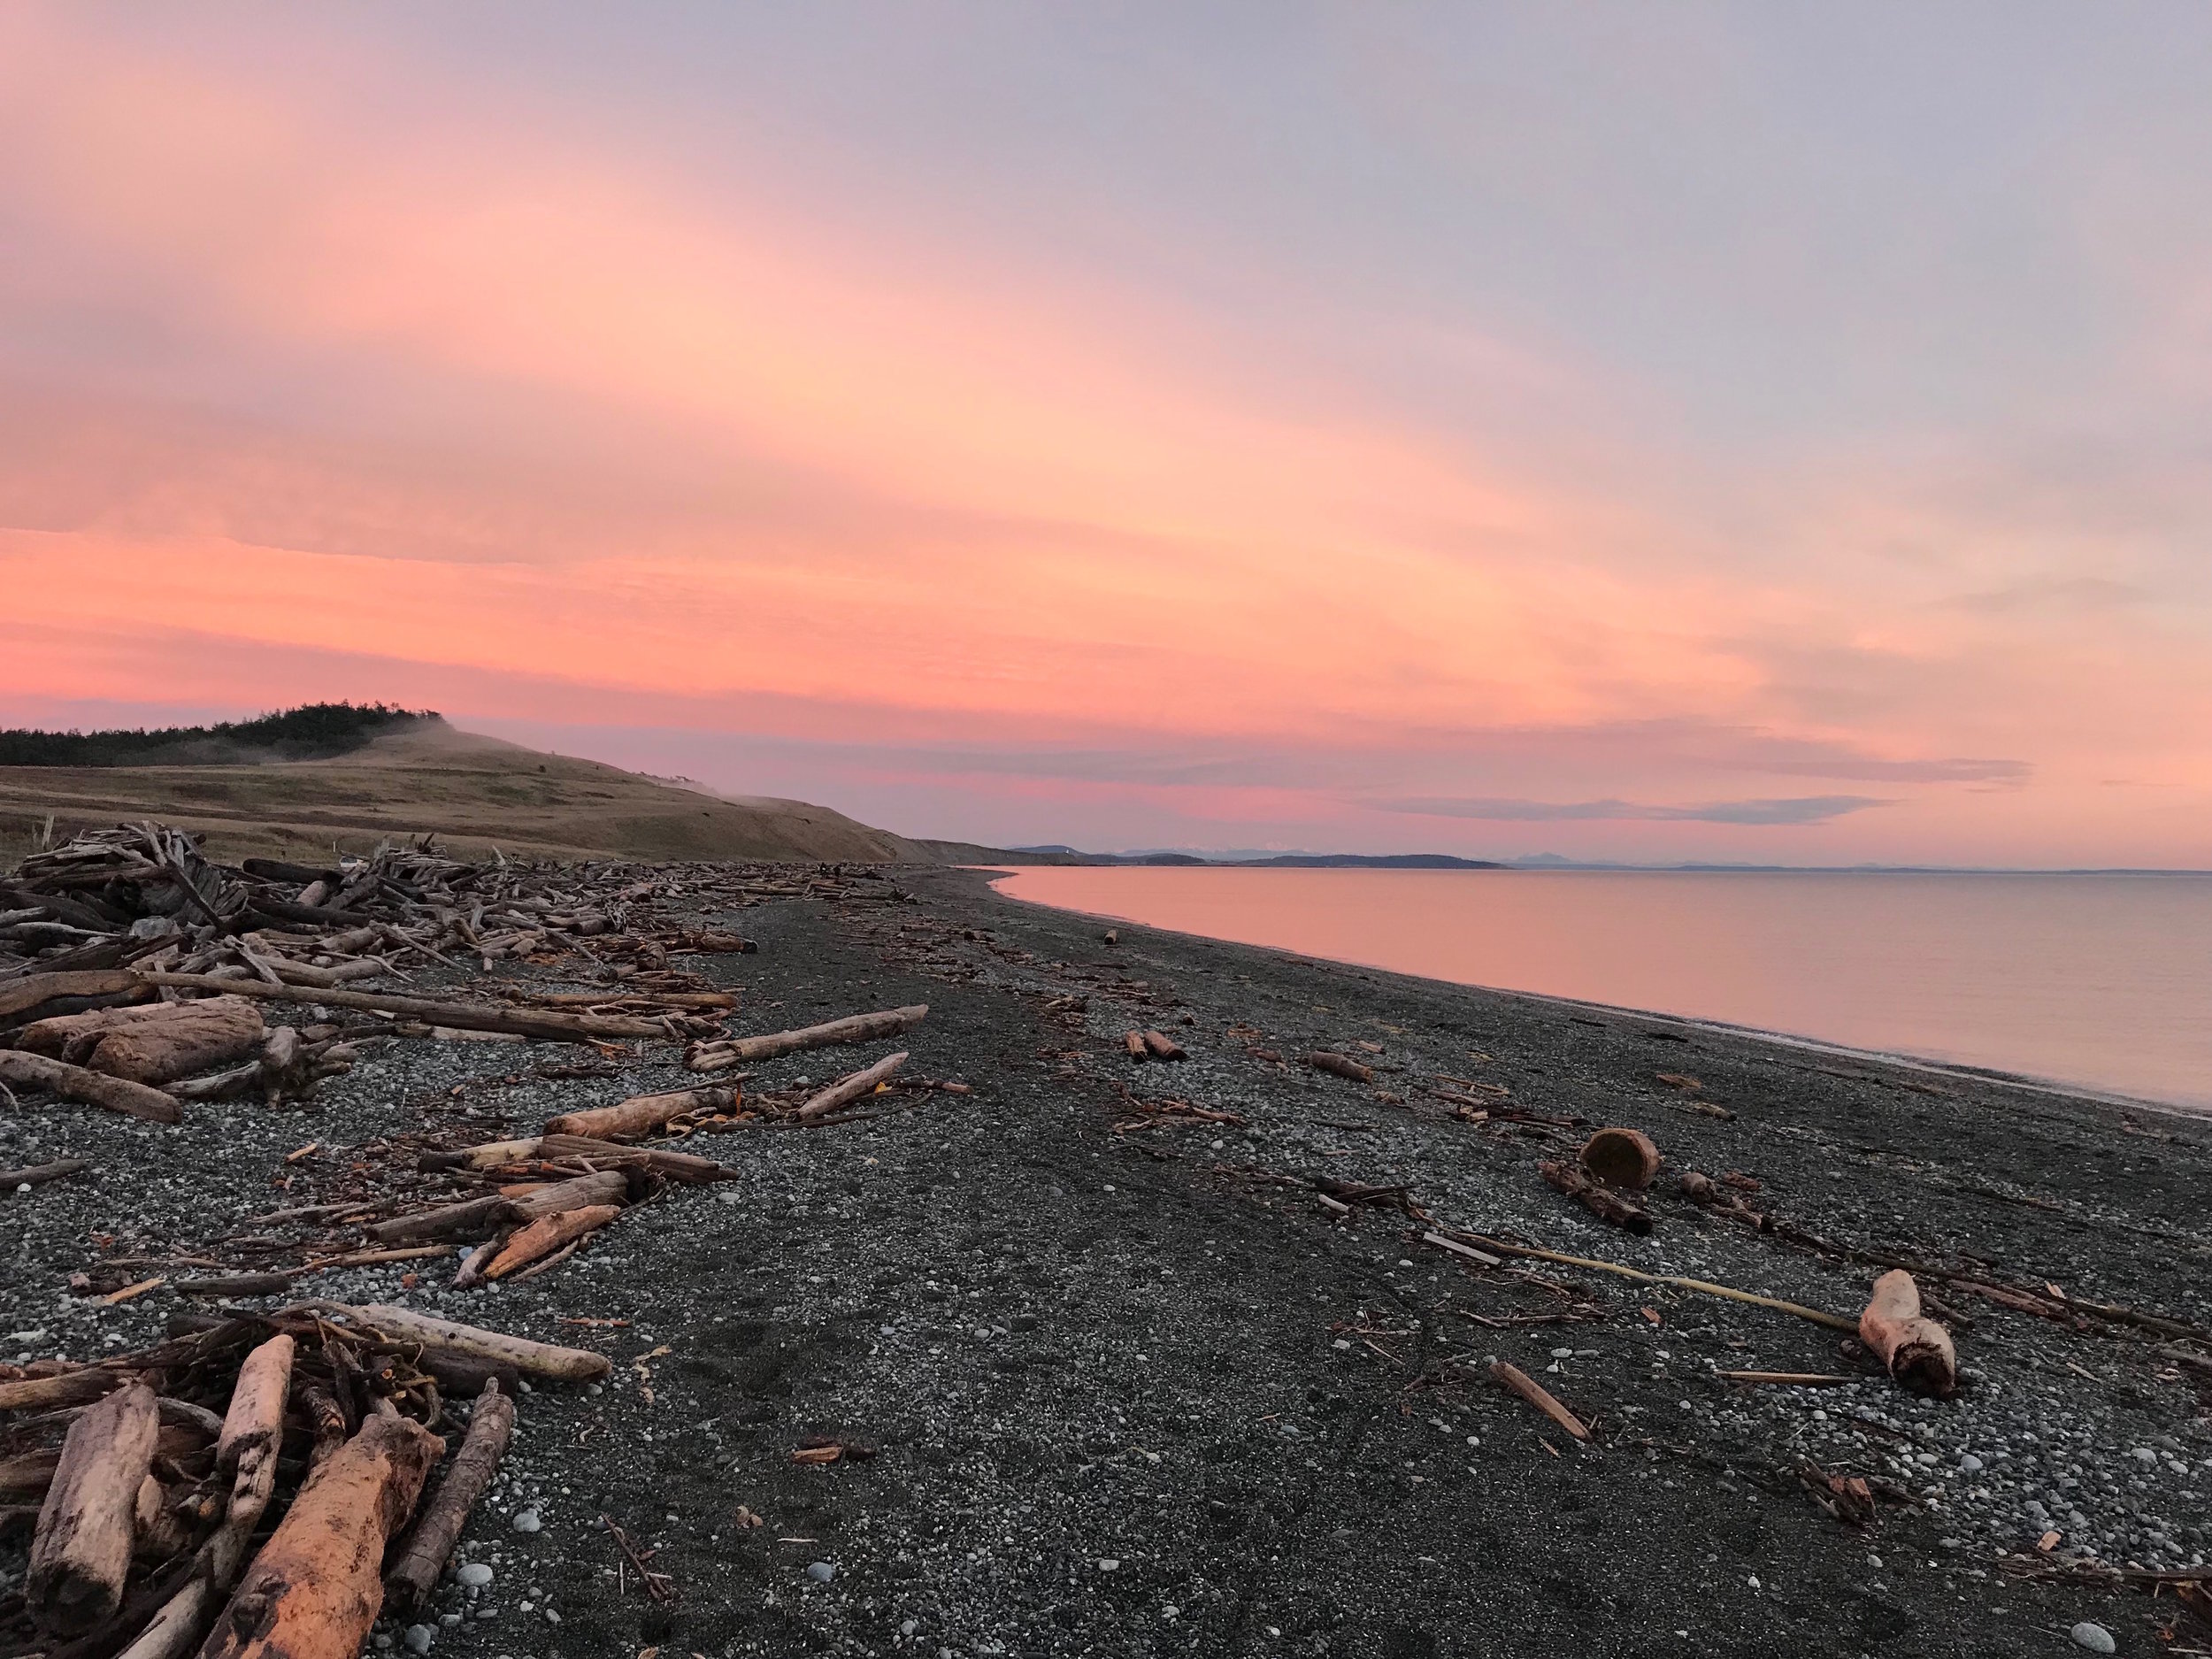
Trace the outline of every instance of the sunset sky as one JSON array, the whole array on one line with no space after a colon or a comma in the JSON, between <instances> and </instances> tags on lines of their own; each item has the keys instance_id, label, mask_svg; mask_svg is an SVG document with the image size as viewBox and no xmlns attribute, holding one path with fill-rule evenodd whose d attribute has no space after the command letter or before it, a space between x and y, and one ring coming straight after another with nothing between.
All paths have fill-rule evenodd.
<instances>
[{"instance_id":1,"label":"sunset sky","mask_svg":"<svg viewBox=\"0 0 2212 1659\"><path fill-rule=\"evenodd\" d=\"M162 724L339 696L438 707L461 726L746 793L803 796L905 833L1015 843L1674 858L2212 867L2212 9L2193 5L95 5L0 8L0 725Z\"/></svg>"}]
</instances>

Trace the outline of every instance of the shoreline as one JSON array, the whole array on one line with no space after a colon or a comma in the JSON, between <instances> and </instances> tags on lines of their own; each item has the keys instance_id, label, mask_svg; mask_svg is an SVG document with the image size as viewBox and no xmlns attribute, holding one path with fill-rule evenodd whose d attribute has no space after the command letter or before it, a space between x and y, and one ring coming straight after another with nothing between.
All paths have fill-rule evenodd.
<instances>
[{"instance_id":1,"label":"shoreline","mask_svg":"<svg viewBox=\"0 0 2212 1659\"><path fill-rule=\"evenodd\" d=\"M2212 1382L2123 1327L2074 1328L1944 1287L1968 1388L1943 1404L1905 1393L1817 1325L1771 1311L1534 1261L1492 1271L1420 1242L1430 1225L1757 1292L1853 1317L1872 1271L1712 1217L1673 1193L1679 1170L1745 1171L1771 1213L1841 1247L1899 1254L2212 1329L2212 1242L2202 1231L2212 1126L2185 1119L2130 1131L2115 1107L1964 1076L1940 1091L1881 1061L1847 1074L1769 1041L1433 981L1126 925L1110 949L1085 917L1004 896L978 872L910 869L898 903L788 899L687 919L757 939L757 955L680 958L740 995L739 1034L920 1002L931 1014L899 1041L762 1062L747 1088L780 1090L911 1048L911 1070L973 1088L835 1129L686 1139L739 1179L664 1193L553 1273L481 1293L396 1264L334 1270L313 1285L333 1301L396 1303L606 1353L615 1370L601 1395L543 1387L524 1398L511 1466L462 1547L496 1578L435 1640L440 1659L630 1652L1297 1655L1299 1659L1441 1659L1561 1644L1594 1655L1698 1655L2049 1654L2085 1618L2146 1653L2174 1602L2108 1586L2016 1578L2015 1563L2185 1563L2211 1551ZM225 1255L230 1215L348 1196L353 1169L429 1135L533 1133L549 1115L695 1082L667 1048L625 1048L579 1078L543 1045L394 1041L301 1110L208 1107L174 1128L45 1105L0 1120L9 1161L81 1155L95 1174L23 1194L0 1310L26 1349L83 1357L153 1337L181 1300L161 1289L115 1306L56 1296L96 1248ZM1647 1237L1609 1228L1546 1186L1536 1165L1573 1148L1572 1117L1645 1128L1670 1161ZM618 1585L600 1513L628 1527L681 1588L665 1609ZM1594 1428L1579 1447L1487 1377L1491 1356L1513 1362ZM1822 1512L1799 1463L1893 1490L1867 1527ZM1455 1116L1427 1080L1470 1077L1535 1120ZM1325 1047L1372 1060L1375 1087L1261 1057ZM1187 1062L1132 1064L1121 1033L1148 1025L1173 1034ZM873 1454L827 1468L793 1463L793 1451L826 1434ZM1839 1374L1820 1388L1732 1383L1730 1371ZM557 971L500 969L550 986L590 972L583 958ZM2063 1536L2045 1556L2036 1505Z\"/></svg>"},{"instance_id":2,"label":"shoreline","mask_svg":"<svg viewBox=\"0 0 2212 1659\"><path fill-rule=\"evenodd\" d=\"M2212 1120L2212 1100L2202 1103L2162 1099L2087 1082L1896 1048L1873 1047L1722 1018L1421 973L1363 958L1332 956L1162 926L1114 912L1087 910L1006 892L998 883L1024 872L1006 866L958 866L985 875L995 890L1010 902L1053 910L1110 926L1139 926L1186 938L1278 954L1287 960L1327 963L1494 995L1516 997L1619 1018L1631 1018L1741 1036L1847 1059L2011 1087L2028 1092L2197 1120ZM1781 873L2016 873L1965 872L1782 872Z\"/></svg>"}]
</instances>

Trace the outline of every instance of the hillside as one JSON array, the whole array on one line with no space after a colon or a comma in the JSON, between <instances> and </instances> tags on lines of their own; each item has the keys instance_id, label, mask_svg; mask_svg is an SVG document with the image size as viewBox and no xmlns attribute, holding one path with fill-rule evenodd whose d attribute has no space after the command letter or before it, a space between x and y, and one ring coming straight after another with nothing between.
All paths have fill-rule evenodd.
<instances>
[{"instance_id":1,"label":"hillside","mask_svg":"<svg viewBox=\"0 0 2212 1659\"><path fill-rule=\"evenodd\" d=\"M436 717L411 718L333 758L150 764L0 765L0 852L21 853L51 814L58 835L93 825L154 818L206 834L211 856L228 860L252 854L282 856L329 849L364 850L381 841L434 831L457 853L501 851L567 858L612 856L659 860L750 858L862 862L950 862L949 849L927 848L810 803L769 798L729 799L665 783L595 762L555 756L456 729Z\"/></svg>"}]
</instances>

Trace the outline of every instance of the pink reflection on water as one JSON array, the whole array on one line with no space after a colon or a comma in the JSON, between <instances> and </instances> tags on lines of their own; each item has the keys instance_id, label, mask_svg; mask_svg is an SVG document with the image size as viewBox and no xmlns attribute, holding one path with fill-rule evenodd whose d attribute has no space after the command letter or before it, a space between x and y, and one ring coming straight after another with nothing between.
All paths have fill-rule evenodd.
<instances>
[{"instance_id":1,"label":"pink reflection on water","mask_svg":"<svg viewBox=\"0 0 2212 1659\"><path fill-rule=\"evenodd\" d=\"M999 880L1010 896L1116 918L1443 979L1718 1020L1846 1045L1983 1066L2179 1104L2212 1108L2212 876L1994 875L1869 872L1756 873L1026 867Z\"/></svg>"}]
</instances>

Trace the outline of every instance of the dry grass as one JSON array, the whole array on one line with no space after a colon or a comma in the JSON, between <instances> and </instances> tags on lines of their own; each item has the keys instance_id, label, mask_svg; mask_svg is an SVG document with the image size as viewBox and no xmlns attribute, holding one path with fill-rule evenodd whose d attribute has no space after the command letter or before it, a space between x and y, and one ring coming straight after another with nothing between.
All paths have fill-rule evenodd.
<instances>
[{"instance_id":1,"label":"dry grass","mask_svg":"<svg viewBox=\"0 0 2212 1659\"><path fill-rule=\"evenodd\" d=\"M111 768L0 768L0 860L10 865L37 845L50 814L58 840L90 826L154 818L205 833L211 856L228 861L253 854L298 858L372 849L379 842L433 832L455 852L481 856L494 847L511 854L575 859L600 856L651 859L754 858L858 862L941 862L941 855L824 808L780 800L726 801L592 762L548 755L437 724L381 738L341 759L253 765Z\"/></svg>"}]
</instances>

